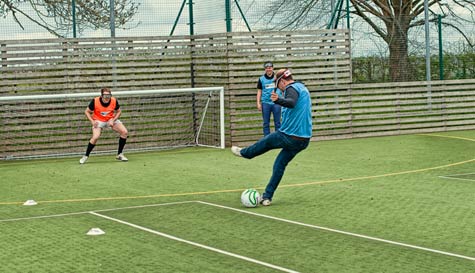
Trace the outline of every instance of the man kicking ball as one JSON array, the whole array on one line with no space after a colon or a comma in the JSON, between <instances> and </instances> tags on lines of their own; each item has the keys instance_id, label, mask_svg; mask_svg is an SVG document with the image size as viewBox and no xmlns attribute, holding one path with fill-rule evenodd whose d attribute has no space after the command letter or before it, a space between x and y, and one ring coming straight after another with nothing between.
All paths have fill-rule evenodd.
<instances>
[{"instance_id":1,"label":"man kicking ball","mask_svg":"<svg viewBox=\"0 0 475 273\"><path fill-rule=\"evenodd\" d=\"M240 148L234 145L231 149L234 155L246 158L251 159L273 149L282 149L275 160L272 175L265 189L260 202L263 206L269 206L276 190L283 176L287 164L301 151L307 148L312 134L311 100L309 92L303 83L294 81L290 70L286 69L281 69L276 74L276 78L275 82L276 88L283 90L284 98L279 97L277 93L273 92L271 98L274 103L282 106L282 121L280 129L262 138L254 144L245 148Z\"/></svg>"}]
</instances>

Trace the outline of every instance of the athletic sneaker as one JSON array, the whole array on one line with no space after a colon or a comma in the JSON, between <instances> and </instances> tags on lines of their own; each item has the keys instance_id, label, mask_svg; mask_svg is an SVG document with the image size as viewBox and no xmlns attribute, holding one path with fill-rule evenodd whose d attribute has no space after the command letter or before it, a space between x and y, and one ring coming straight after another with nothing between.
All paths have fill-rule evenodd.
<instances>
[{"instance_id":1,"label":"athletic sneaker","mask_svg":"<svg viewBox=\"0 0 475 273\"><path fill-rule=\"evenodd\" d=\"M263 198L260 202L261 205L266 206L270 206L271 204L271 200L267 198Z\"/></svg>"},{"instance_id":2,"label":"athletic sneaker","mask_svg":"<svg viewBox=\"0 0 475 273\"><path fill-rule=\"evenodd\" d=\"M86 155L82 156L82 157L79 161L80 164L83 164L87 161L88 157L89 156L84 156Z\"/></svg>"},{"instance_id":3,"label":"athletic sneaker","mask_svg":"<svg viewBox=\"0 0 475 273\"><path fill-rule=\"evenodd\" d=\"M242 149L243 148L241 148L237 146L232 146L231 149L232 153L236 156L242 157L241 153L240 153Z\"/></svg>"},{"instance_id":4,"label":"athletic sneaker","mask_svg":"<svg viewBox=\"0 0 475 273\"><path fill-rule=\"evenodd\" d=\"M128 161L127 156L126 158L122 152L120 155L119 153L116 157L117 160L124 161L124 162Z\"/></svg>"}]
</instances>

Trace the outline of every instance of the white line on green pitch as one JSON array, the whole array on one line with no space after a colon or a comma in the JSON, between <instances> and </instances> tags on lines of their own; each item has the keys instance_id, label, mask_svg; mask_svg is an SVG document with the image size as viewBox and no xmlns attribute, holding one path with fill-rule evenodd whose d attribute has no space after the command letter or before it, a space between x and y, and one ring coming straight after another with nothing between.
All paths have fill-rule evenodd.
<instances>
[{"instance_id":1,"label":"white line on green pitch","mask_svg":"<svg viewBox=\"0 0 475 273\"><path fill-rule=\"evenodd\" d=\"M435 253L464 259L468 260L475 261L475 257L471 257L448 252L433 249L409 244L402 243L394 241L369 236L353 233L339 230L325 227L308 224L299 222L276 217L257 213L246 210L238 209L221 205L211 203L202 201L196 201L199 203L212 206L235 211L252 215L270 219L274 220L288 223L307 227L315 229L323 230L332 232L366 239L370 240L377 241L400 246L426 251Z\"/></svg>"},{"instance_id":2,"label":"white line on green pitch","mask_svg":"<svg viewBox=\"0 0 475 273\"><path fill-rule=\"evenodd\" d=\"M0 220L0 222L8 222L41 219L49 218L70 216L90 213L121 210L128 209L136 209L148 207L154 207L170 205L175 205L191 203L196 203L203 204L226 209L261 217L297 225L328 231L351 236L377 241L400 246L421 250L468 260L475 261L475 257L471 257L463 255L442 251L418 246L398 242L364 235L318 226L276 217L266 215L253 212L246 210L239 209L202 201L186 201L182 202L175 202L155 204L144 205L115 208L99 210L95 210L95 212L88 211L62 214L49 215L29 217L6 219ZM295 271L286 271L289 272L297 272Z\"/></svg>"},{"instance_id":3,"label":"white line on green pitch","mask_svg":"<svg viewBox=\"0 0 475 273\"><path fill-rule=\"evenodd\" d=\"M26 217L16 218L4 219L0 219L0 223L3 222L7 222L22 221L29 220L42 219L49 218L62 217L86 214L90 213L90 210L86 211L78 212L59 214L47 215L38 216ZM93 210L96 212L102 212L113 211L129 209L133 209L150 207L154 207L172 205L176 205L190 203L196 203L196 201L180 201L182 202L177 202L161 203L157 204L141 205L124 207L107 209L97 210Z\"/></svg>"},{"instance_id":4,"label":"white line on green pitch","mask_svg":"<svg viewBox=\"0 0 475 273\"><path fill-rule=\"evenodd\" d=\"M285 272L294 273L300 273L296 271L264 262L237 254L205 245L190 241L174 236L154 230L141 226L128 222L115 218L93 212L89 212L91 214L129 226L151 233L157 235L173 240L177 241L191 245L201 248L219 253L225 255L244 260L250 262L254 263Z\"/></svg>"},{"instance_id":5,"label":"white line on green pitch","mask_svg":"<svg viewBox=\"0 0 475 273\"><path fill-rule=\"evenodd\" d=\"M475 181L475 179L471 179L456 177L459 176L465 176L474 175L475 173L469 173L465 174L456 174L443 176L439 176L439 178L450 179L456 180L471 181Z\"/></svg>"}]
</instances>

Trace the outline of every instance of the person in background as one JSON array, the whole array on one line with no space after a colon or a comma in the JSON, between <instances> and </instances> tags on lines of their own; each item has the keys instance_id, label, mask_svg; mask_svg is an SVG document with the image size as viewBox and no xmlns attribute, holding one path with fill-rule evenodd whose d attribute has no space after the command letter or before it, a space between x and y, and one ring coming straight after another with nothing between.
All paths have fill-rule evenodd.
<instances>
[{"instance_id":1,"label":"person in background","mask_svg":"<svg viewBox=\"0 0 475 273\"><path fill-rule=\"evenodd\" d=\"M282 106L282 125L279 130L270 134L248 147L242 148L232 145L231 150L234 155L250 159L263 154L272 149L282 149L274 161L272 175L262 195L261 204L268 207L271 204L274 194L282 178L288 163L300 152L308 147L312 134L311 100L309 91L303 83L294 81L290 70L286 69L281 69L276 74L275 86L283 91L284 97L279 96L276 92L272 92L271 98L274 103Z\"/></svg>"},{"instance_id":2,"label":"person in background","mask_svg":"<svg viewBox=\"0 0 475 273\"><path fill-rule=\"evenodd\" d=\"M257 106L258 110L261 111L263 120L263 133L265 137L270 133L270 118L272 112L274 123L275 132L280 128L281 124L281 106L274 103L271 99L271 93L275 90L273 63L269 61L269 62L264 63L265 72L259 79L257 85L257 94L256 98ZM279 95L281 90L278 90Z\"/></svg>"},{"instance_id":3,"label":"person in background","mask_svg":"<svg viewBox=\"0 0 475 273\"><path fill-rule=\"evenodd\" d=\"M93 98L84 112L86 116L92 124L92 136L88 144L85 154L79 161L80 164L84 164L88 159L91 152L94 148L101 134L103 128L110 128L119 133L118 151L117 154L116 159L122 161L128 161L128 159L124 156L123 151L128 136L128 132L126 128L119 119L121 112L120 106L118 100L111 95L111 90L108 88L101 88L101 96Z\"/></svg>"}]
</instances>

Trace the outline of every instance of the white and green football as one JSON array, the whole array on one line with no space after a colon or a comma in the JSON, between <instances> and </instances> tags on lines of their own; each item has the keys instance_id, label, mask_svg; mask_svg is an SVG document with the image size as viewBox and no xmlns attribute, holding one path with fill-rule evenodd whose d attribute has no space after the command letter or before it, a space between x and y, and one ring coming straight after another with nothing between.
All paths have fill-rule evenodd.
<instances>
[{"instance_id":1,"label":"white and green football","mask_svg":"<svg viewBox=\"0 0 475 273\"><path fill-rule=\"evenodd\" d=\"M247 189L241 193L241 202L245 207L249 207L249 208L253 207L257 207L259 203L260 199L260 195L258 191L254 189Z\"/></svg>"}]
</instances>

